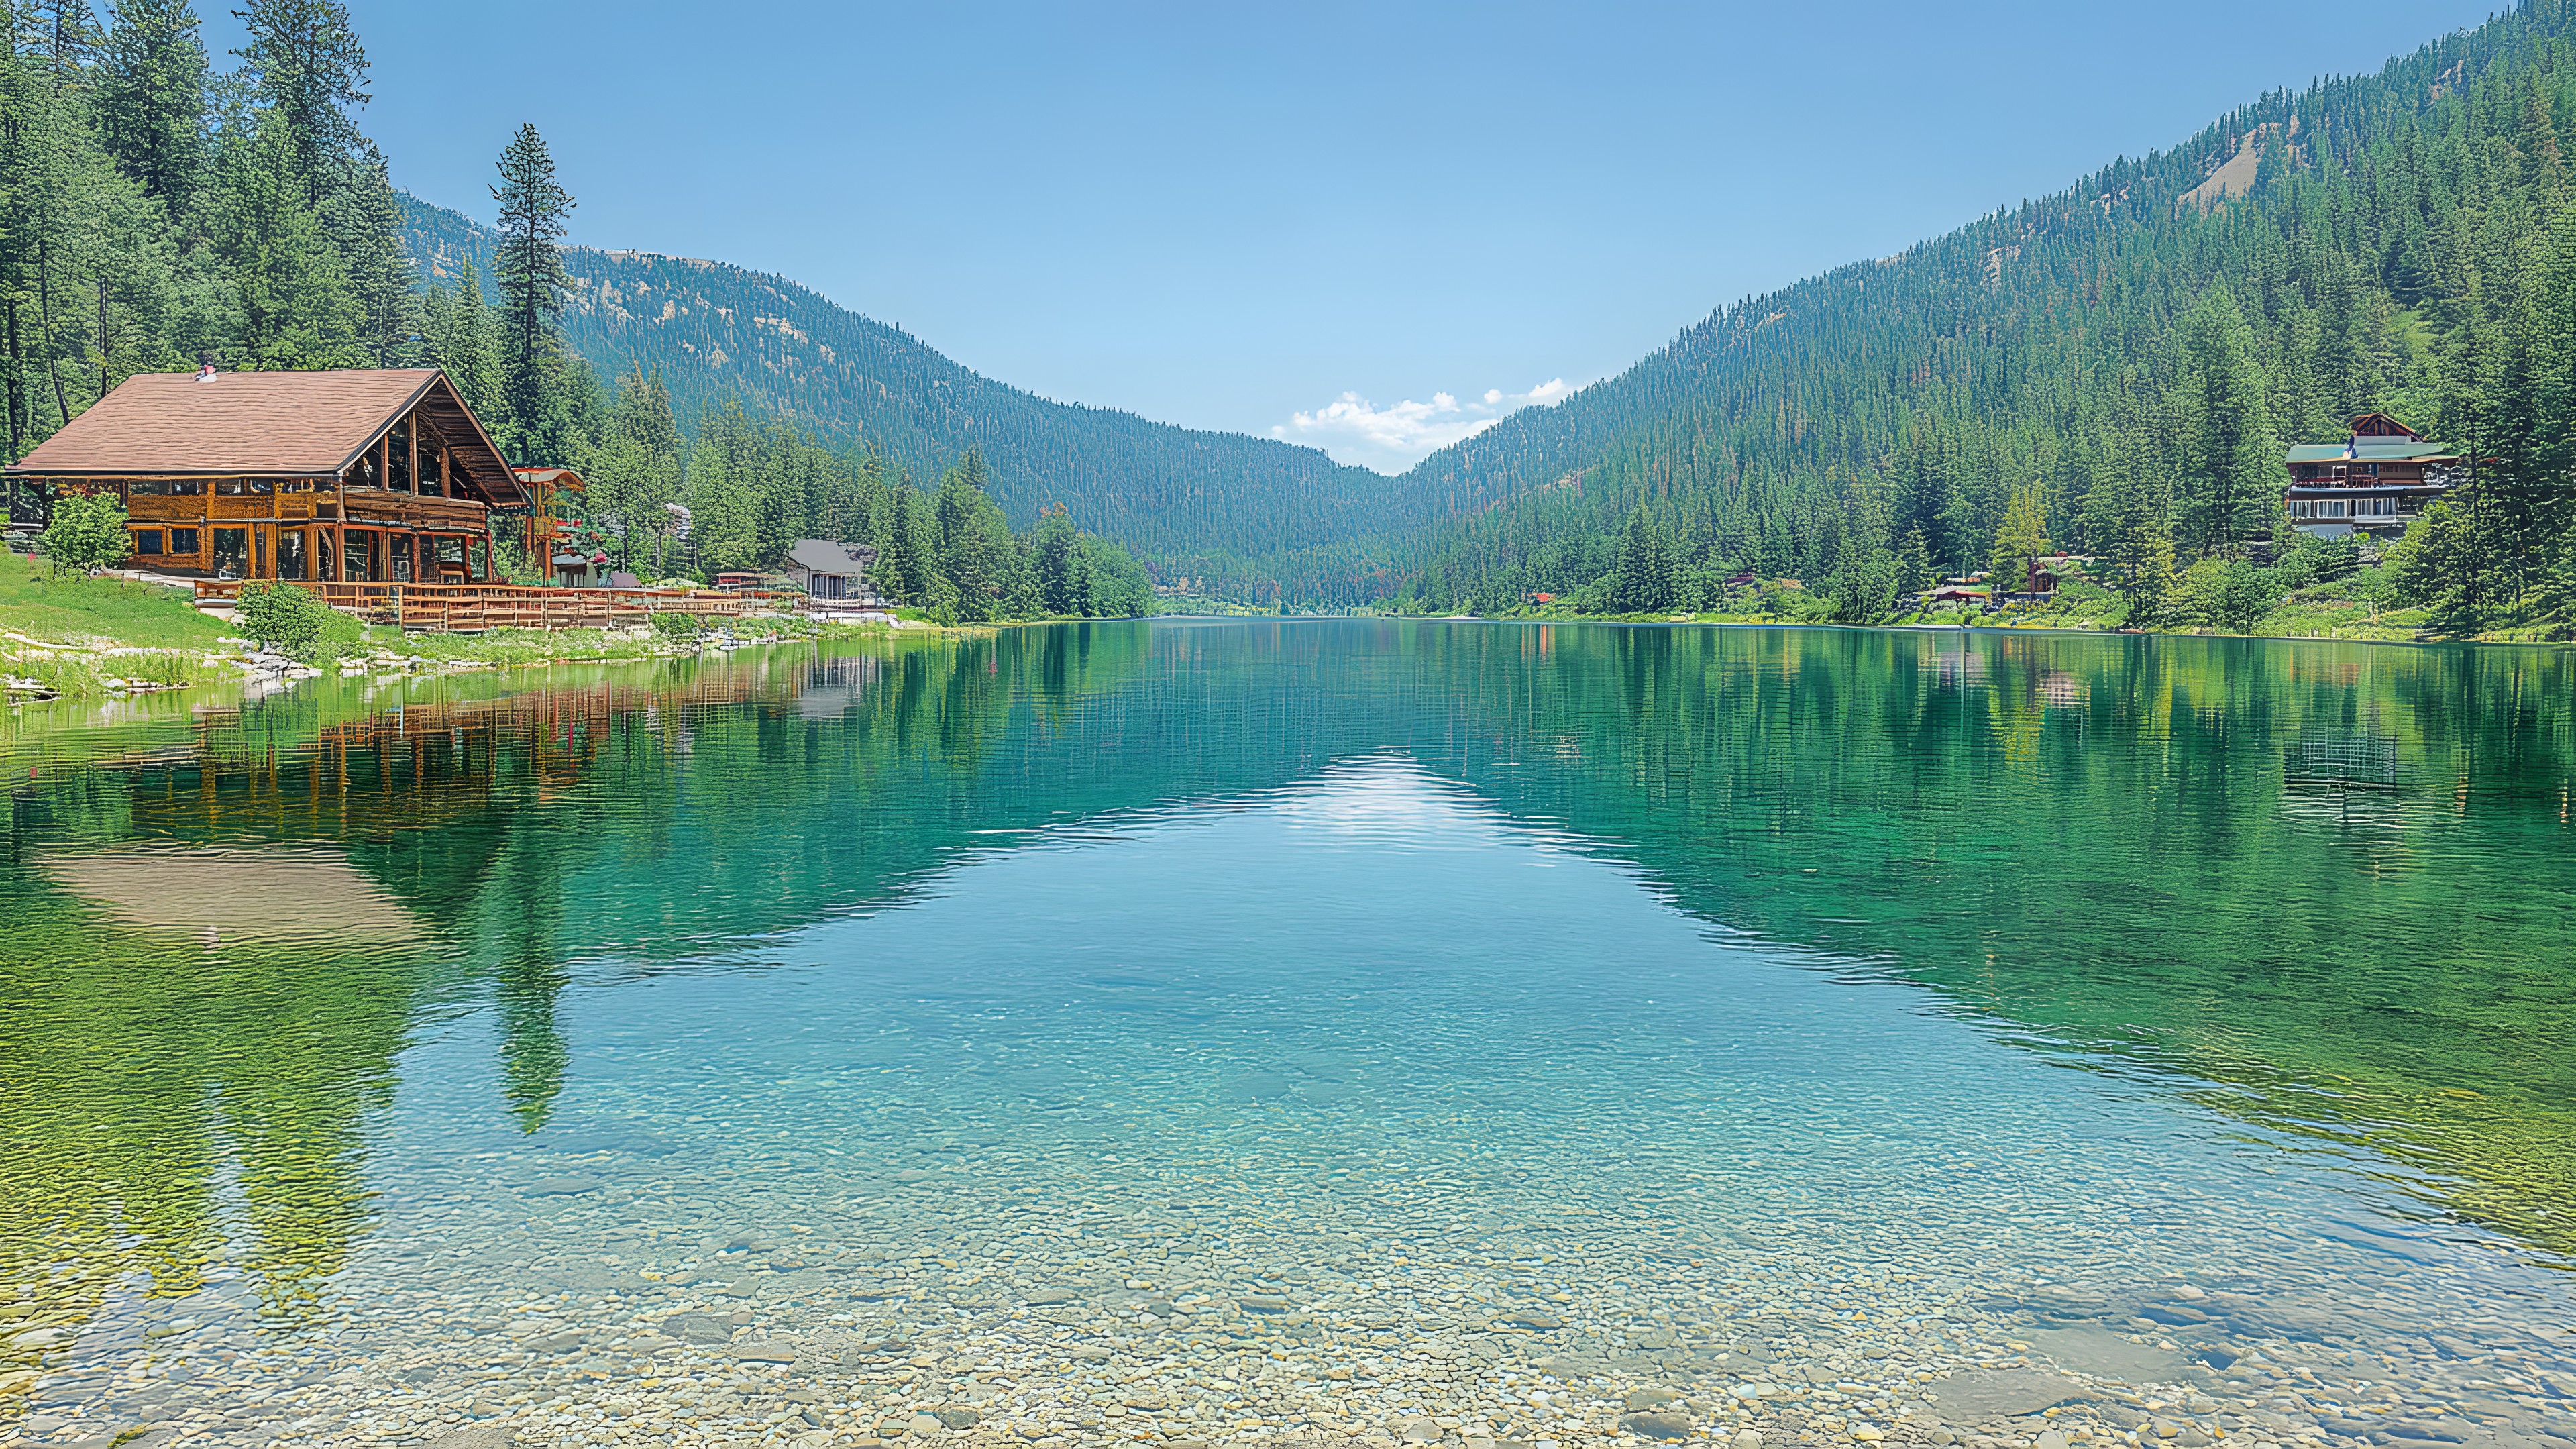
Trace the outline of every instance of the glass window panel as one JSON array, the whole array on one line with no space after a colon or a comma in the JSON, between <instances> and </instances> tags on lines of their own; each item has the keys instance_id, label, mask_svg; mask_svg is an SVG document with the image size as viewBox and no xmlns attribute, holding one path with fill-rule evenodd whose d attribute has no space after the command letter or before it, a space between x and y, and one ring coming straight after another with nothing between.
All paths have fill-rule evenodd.
<instances>
[{"instance_id":1,"label":"glass window panel","mask_svg":"<svg viewBox=\"0 0 2576 1449\"><path fill-rule=\"evenodd\" d=\"M157 529L136 530L133 535L133 551L137 556L152 557L163 555L163 532Z\"/></svg>"},{"instance_id":2,"label":"glass window panel","mask_svg":"<svg viewBox=\"0 0 2576 1449\"><path fill-rule=\"evenodd\" d=\"M171 554L195 556L200 550L199 531L193 528L173 528L168 531L168 549Z\"/></svg>"}]
</instances>

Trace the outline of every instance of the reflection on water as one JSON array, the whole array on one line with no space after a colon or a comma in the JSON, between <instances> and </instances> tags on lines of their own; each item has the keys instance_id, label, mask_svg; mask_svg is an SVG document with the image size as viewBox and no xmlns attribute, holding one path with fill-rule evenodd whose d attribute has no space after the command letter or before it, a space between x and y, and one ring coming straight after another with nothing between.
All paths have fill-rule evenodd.
<instances>
[{"instance_id":1,"label":"reflection on water","mask_svg":"<svg viewBox=\"0 0 2576 1449\"><path fill-rule=\"evenodd\" d=\"M287 1393L240 1354L296 1330L374 1373L453 1377L436 1410L463 1416L550 1353L684 1354L680 1314L740 1315L834 1400L814 1426L875 1433L870 1342L941 1344L1011 1360L1032 1433L1108 1433L1073 1348L1199 1356L1277 1339L1330 1355L1424 1333L1448 1377L1289 1397L1296 1414L1170 1389L1163 1436L1364 1429L1420 1411L1500 1434L1610 1432L1501 1382L1649 1375L1694 1388L1697 1423L1832 1437L1932 1413L1900 1386L1745 1399L1704 1387L1772 1358L1981 1373L2035 1353L2084 1376L2176 1382L2193 1363L2251 1395L2298 1343L2364 1344L2431 1375L2445 1337L2553 1363L2569 1303L2542 1263L2576 1246L2568 791L2576 775L2576 663L2544 652L1932 633L1323 624L1060 627L963 645L313 691L107 726L16 720L0 859L0 1312L0 1386L46 1435L77 1438L170 1363L220 1363L242 1393ZM2548 1379L2531 1378L2479 1431L2547 1429ZM2243 1433L2368 1435L2314 1406ZM308 1384L296 1412L352 1434L359 1410ZM1055 1232L1104 1212L1141 1215L1121 1236Z\"/></svg>"}]
</instances>

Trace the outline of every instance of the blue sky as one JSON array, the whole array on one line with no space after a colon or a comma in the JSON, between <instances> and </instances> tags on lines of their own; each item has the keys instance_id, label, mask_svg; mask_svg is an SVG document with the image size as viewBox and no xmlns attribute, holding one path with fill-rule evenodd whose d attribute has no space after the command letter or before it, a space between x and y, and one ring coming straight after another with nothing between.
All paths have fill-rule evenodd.
<instances>
[{"instance_id":1,"label":"blue sky","mask_svg":"<svg viewBox=\"0 0 2576 1449\"><path fill-rule=\"evenodd\" d=\"M578 200L575 240L723 260L783 274L916 335L982 373L1057 398L1129 409L1158 420L1293 438L1389 470L1517 405L1542 404L1624 367L1718 305L1852 259L1889 254L1998 206L2055 190L2115 156L2169 146L2262 90L2364 68L2490 13L2491 0L2216 0L1664 5L1048 5L349 0L373 64L375 102L361 115L403 184L428 199L488 217L492 159L520 120L537 122ZM225 0L199 0L219 50L238 34Z\"/></svg>"}]
</instances>

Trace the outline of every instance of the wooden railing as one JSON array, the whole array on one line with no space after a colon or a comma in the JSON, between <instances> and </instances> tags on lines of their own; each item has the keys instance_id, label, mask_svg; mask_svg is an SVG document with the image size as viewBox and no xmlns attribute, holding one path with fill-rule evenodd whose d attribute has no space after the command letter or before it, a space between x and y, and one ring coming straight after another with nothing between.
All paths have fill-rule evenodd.
<instances>
[{"instance_id":1,"label":"wooden railing","mask_svg":"<svg viewBox=\"0 0 2576 1449\"><path fill-rule=\"evenodd\" d=\"M389 524L412 528L481 534L487 527L488 506L476 500L425 495L387 489L347 486L335 494L320 494L322 517L339 517L352 524Z\"/></svg>"},{"instance_id":2,"label":"wooden railing","mask_svg":"<svg viewBox=\"0 0 2576 1449\"><path fill-rule=\"evenodd\" d=\"M295 522L315 517L317 495L308 491L272 494L218 495L137 495L128 502L128 519L137 523L194 526L231 520L267 521L272 519Z\"/></svg>"},{"instance_id":3,"label":"wooden railing","mask_svg":"<svg viewBox=\"0 0 2576 1449\"><path fill-rule=\"evenodd\" d=\"M735 617L794 608L795 596L771 593L668 589L555 588L505 584L349 583L287 581L321 597L325 603L374 622L433 632L470 632L503 627L554 629L643 623L651 613L677 613L703 617ZM200 605L235 601L243 581L195 580L195 596Z\"/></svg>"}]
</instances>

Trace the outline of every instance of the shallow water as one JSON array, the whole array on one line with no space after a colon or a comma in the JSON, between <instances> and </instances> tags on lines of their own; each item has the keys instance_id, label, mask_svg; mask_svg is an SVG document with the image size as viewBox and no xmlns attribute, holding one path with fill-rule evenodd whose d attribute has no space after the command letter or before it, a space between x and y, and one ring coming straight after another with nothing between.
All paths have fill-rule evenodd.
<instances>
[{"instance_id":1,"label":"shallow water","mask_svg":"<svg viewBox=\"0 0 2576 1449\"><path fill-rule=\"evenodd\" d=\"M959 647L315 689L245 705L162 700L115 719L24 711L0 738L13 788L0 916L0 1416L48 1442L178 1430L242 1441L379 1442L505 1428L524 1442L851 1441L870 1437L1596 1439L1671 1432L1811 1441L2537 1442L2576 1433L2571 1136L2576 660L2536 651L1839 631L1177 622L1022 631Z\"/></svg>"}]
</instances>

